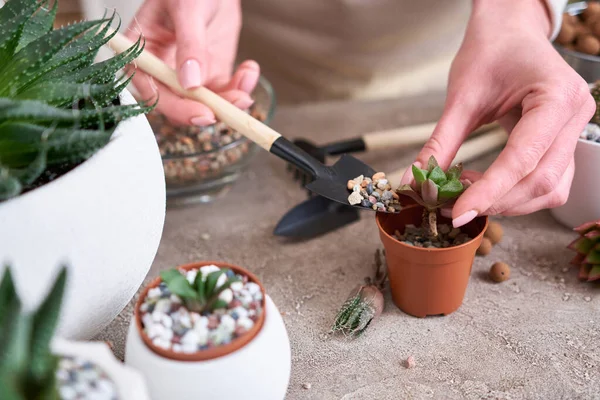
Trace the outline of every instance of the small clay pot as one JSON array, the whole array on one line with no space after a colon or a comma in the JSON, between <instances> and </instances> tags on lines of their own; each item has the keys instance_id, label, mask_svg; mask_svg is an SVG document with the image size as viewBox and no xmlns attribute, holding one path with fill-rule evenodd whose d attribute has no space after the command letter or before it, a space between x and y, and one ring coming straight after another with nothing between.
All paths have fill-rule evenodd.
<instances>
[{"instance_id":1,"label":"small clay pot","mask_svg":"<svg viewBox=\"0 0 600 400\"><path fill-rule=\"evenodd\" d=\"M230 354L240 349L253 340L263 327L265 319L266 309L266 294L264 288L256 276L251 273L244 268L226 263L213 261L186 264L176 268L187 271L209 265L214 265L223 269L230 269L234 272L243 276L247 276L249 281L257 284L260 288L263 295L262 300L262 311L253 327L243 335L231 341L230 343L199 351L191 354L169 350L155 346L143 329L142 320L142 315L140 308L144 301L149 290L158 286L163 281L159 276L155 279L144 289L135 305L134 316L137 329L140 336L145 344L155 353L161 356L172 360L193 362L210 360Z\"/></svg>"},{"instance_id":2,"label":"small clay pot","mask_svg":"<svg viewBox=\"0 0 600 400\"><path fill-rule=\"evenodd\" d=\"M403 233L406 225L410 224L421 226L423 207L417 205L403 208L398 214L377 213L376 220L385 251L393 302L404 312L416 317L425 317L429 315L447 315L457 310L462 303L467 287L472 265L477 250L480 245L488 223L488 217L479 217L462 227L461 231L467 234L473 239L461 245L447 248L422 248L409 245L392 238L392 234L397 230ZM451 224L451 220L438 215L438 223Z\"/></svg>"}]
</instances>

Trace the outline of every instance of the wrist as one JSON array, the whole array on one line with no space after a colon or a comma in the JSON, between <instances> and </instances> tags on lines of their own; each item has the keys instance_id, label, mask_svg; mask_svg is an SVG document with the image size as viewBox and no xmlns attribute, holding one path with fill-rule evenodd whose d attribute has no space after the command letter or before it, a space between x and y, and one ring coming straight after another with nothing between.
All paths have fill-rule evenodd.
<instances>
[{"instance_id":1,"label":"wrist","mask_svg":"<svg viewBox=\"0 0 600 400\"><path fill-rule=\"evenodd\" d=\"M473 0L472 18L492 18L497 21L502 21L505 28L525 28L532 29L543 34L546 38L551 35L553 26L551 13L548 4L546 0L520 0L516 1L496 0Z\"/></svg>"}]
</instances>

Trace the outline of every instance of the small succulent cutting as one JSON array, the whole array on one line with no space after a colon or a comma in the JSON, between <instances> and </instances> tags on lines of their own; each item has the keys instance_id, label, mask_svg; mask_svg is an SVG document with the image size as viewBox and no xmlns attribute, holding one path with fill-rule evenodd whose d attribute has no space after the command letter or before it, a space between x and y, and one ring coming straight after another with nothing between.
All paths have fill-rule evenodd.
<instances>
[{"instance_id":1,"label":"small succulent cutting","mask_svg":"<svg viewBox=\"0 0 600 400\"><path fill-rule=\"evenodd\" d=\"M461 163L452 167L446 172L439 166L435 157L431 156L426 170L413 165L412 170L416 185L416 191L408 184L402 186L395 191L399 195L404 195L408 196L425 208L423 216L423 228L427 228L430 237L435 239L438 235L437 226L437 210L442 207L451 205L456 199L466 188L460 180L463 168Z\"/></svg>"},{"instance_id":2,"label":"small succulent cutting","mask_svg":"<svg viewBox=\"0 0 600 400\"><path fill-rule=\"evenodd\" d=\"M574 229L580 236L569 245L568 248L578 253L570 263L579 267L579 276L580 280L593 281L600 279L600 220L586 223Z\"/></svg>"},{"instance_id":3,"label":"small succulent cutting","mask_svg":"<svg viewBox=\"0 0 600 400\"><path fill-rule=\"evenodd\" d=\"M0 10L0 201L14 197L36 186L36 181L50 168L61 170L71 168L88 158L107 143L118 123L127 118L150 111L154 105L143 104L123 105L118 104L118 96L131 80L132 76L117 76L118 71L137 57L143 49L141 36L133 47L125 52L105 61L94 63L98 51L115 34L108 31L116 16L92 21L84 21L53 30L58 4L55 0L9 0Z\"/></svg>"},{"instance_id":4,"label":"small succulent cutting","mask_svg":"<svg viewBox=\"0 0 600 400\"><path fill-rule=\"evenodd\" d=\"M56 400L60 398L57 387L56 375L59 359L50 352L50 343L57 325L67 277L66 267L62 268L53 285L51 290L36 311L27 313L22 310L22 305L17 293L9 267L6 267L0 286L0 400L35 400L39 399Z\"/></svg>"},{"instance_id":5,"label":"small succulent cutting","mask_svg":"<svg viewBox=\"0 0 600 400\"><path fill-rule=\"evenodd\" d=\"M181 273L178 269L169 269L160 273L161 278L171 292L182 299L187 309L201 314L207 312L211 312L220 308L227 308L228 303L219 297L221 293L230 287L233 283L242 281L227 269L222 269L205 274L198 271L193 283L189 282L185 275Z\"/></svg>"},{"instance_id":6,"label":"small succulent cutting","mask_svg":"<svg viewBox=\"0 0 600 400\"><path fill-rule=\"evenodd\" d=\"M384 300L382 292L384 288L387 277L387 271L385 267L383 251L377 250L375 256L375 272L373 278L369 277L365 279L365 283L354 288L336 316L334 324L331 330L334 333L340 333L349 338L355 338L363 334L364 332L374 319L380 315L384 307Z\"/></svg>"}]
</instances>

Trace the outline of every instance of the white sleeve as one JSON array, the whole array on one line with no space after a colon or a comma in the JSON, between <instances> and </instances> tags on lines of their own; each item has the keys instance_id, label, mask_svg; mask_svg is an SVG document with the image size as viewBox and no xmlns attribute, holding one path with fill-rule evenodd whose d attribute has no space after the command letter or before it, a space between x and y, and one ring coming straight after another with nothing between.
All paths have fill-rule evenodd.
<instances>
[{"instance_id":1,"label":"white sleeve","mask_svg":"<svg viewBox=\"0 0 600 400\"><path fill-rule=\"evenodd\" d=\"M559 33L561 26L562 19L562 15L567 4L568 0L545 0L548 8L549 13L551 17L552 31L551 30L550 40L553 41Z\"/></svg>"}]
</instances>

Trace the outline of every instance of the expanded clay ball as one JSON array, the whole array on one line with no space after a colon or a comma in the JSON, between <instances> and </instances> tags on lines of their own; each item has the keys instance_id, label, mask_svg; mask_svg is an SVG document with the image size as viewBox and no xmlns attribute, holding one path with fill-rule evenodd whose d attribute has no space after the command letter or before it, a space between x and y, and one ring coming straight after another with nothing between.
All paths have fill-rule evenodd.
<instances>
[{"instance_id":1,"label":"expanded clay ball","mask_svg":"<svg viewBox=\"0 0 600 400\"><path fill-rule=\"evenodd\" d=\"M600 3L593 1L595 2L589 2L588 1L587 6L581 15L584 21L586 21L591 18L592 18L600 13Z\"/></svg>"},{"instance_id":2,"label":"expanded clay ball","mask_svg":"<svg viewBox=\"0 0 600 400\"><path fill-rule=\"evenodd\" d=\"M575 48L579 51L587 54L594 55L598 54L600 51L600 42L597 38L590 34L576 38L577 40Z\"/></svg>"},{"instance_id":3,"label":"expanded clay ball","mask_svg":"<svg viewBox=\"0 0 600 400\"><path fill-rule=\"evenodd\" d=\"M563 45L567 45L571 43L575 40L576 34L575 27L569 24L563 24L559 33L556 39L558 43Z\"/></svg>"},{"instance_id":4,"label":"expanded clay ball","mask_svg":"<svg viewBox=\"0 0 600 400\"><path fill-rule=\"evenodd\" d=\"M592 31L592 32L596 37L600 37L600 20L598 21L596 21L594 25L591 27Z\"/></svg>"},{"instance_id":5,"label":"expanded clay ball","mask_svg":"<svg viewBox=\"0 0 600 400\"><path fill-rule=\"evenodd\" d=\"M497 222L493 221L490 221L487 228L485 233L484 234L484 238L488 238L490 241L492 245L494 245L498 243L502 240L503 234L503 229L501 225Z\"/></svg>"},{"instance_id":6,"label":"expanded clay ball","mask_svg":"<svg viewBox=\"0 0 600 400\"><path fill-rule=\"evenodd\" d=\"M573 25L579 22L579 21L578 17L565 12L564 14L563 12L563 25L566 24Z\"/></svg>"},{"instance_id":7,"label":"expanded clay ball","mask_svg":"<svg viewBox=\"0 0 600 400\"><path fill-rule=\"evenodd\" d=\"M493 246L492 243L489 238L485 237L484 237L478 249L477 250L477 254L480 255L484 255L482 256L488 255L491 251Z\"/></svg>"},{"instance_id":8,"label":"expanded clay ball","mask_svg":"<svg viewBox=\"0 0 600 400\"><path fill-rule=\"evenodd\" d=\"M489 272L489 275L492 280L497 283L505 281L510 278L510 267L506 263L500 262L495 262L492 266Z\"/></svg>"}]
</instances>

